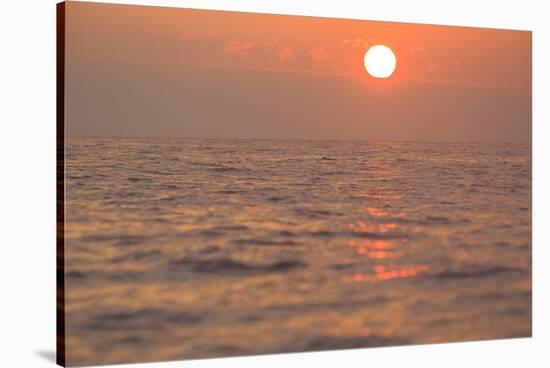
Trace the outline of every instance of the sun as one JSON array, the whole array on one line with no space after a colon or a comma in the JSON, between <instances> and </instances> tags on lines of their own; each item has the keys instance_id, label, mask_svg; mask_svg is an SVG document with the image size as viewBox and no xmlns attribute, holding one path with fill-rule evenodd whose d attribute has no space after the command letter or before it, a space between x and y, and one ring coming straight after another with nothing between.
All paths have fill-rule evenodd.
<instances>
[{"instance_id":1,"label":"sun","mask_svg":"<svg viewBox=\"0 0 550 368\"><path fill-rule=\"evenodd\" d=\"M368 49L364 57L364 64L367 71L370 75L376 78L387 78L391 76L395 71L397 62L396 57L393 51L388 47L384 45L374 45Z\"/></svg>"}]
</instances>

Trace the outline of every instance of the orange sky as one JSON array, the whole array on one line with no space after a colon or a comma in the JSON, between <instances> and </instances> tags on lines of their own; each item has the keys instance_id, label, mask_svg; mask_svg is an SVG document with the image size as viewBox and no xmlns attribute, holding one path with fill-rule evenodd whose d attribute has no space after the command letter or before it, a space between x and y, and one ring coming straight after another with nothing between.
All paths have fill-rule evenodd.
<instances>
[{"instance_id":1,"label":"orange sky","mask_svg":"<svg viewBox=\"0 0 550 368\"><path fill-rule=\"evenodd\" d=\"M97 135L235 137L331 139L482 141L531 141L531 32L306 17L71 2L67 8L67 106L69 134ZM397 57L397 71L388 80L375 80L367 74L363 65L363 56L368 47L379 43L391 46Z\"/></svg>"}]
</instances>

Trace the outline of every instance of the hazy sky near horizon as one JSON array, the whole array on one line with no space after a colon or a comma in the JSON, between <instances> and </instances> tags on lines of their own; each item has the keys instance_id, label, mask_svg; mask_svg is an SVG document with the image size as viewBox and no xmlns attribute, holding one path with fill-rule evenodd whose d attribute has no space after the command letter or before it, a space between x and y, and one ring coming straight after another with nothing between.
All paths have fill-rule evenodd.
<instances>
[{"instance_id":1,"label":"hazy sky near horizon","mask_svg":"<svg viewBox=\"0 0 550 368\"><path fill-rule=\"evenodd\" d=\"M531 32L307 17L76 2L68 2L66 10L66 126L68 135L328 139L451 141L531 142ZM363 67L363 57L367 49L374 44L383 44L392 48L397 58L397 70L390 78L381 80L370 77Z\"/></svg>"}]
</instances>

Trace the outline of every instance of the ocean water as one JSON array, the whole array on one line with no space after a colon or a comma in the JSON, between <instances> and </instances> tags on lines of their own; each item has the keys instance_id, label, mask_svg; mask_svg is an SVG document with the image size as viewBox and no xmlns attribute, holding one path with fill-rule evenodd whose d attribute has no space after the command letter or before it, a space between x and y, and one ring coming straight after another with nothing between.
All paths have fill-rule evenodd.
<instances>
[{"instance_id":1,"label":"ocean water","mask_svg":"<svg viewBox=\"0 0 550 368\"><path fill-rule=\"evenodd\" d=\"M181 359L519 337L531 337L531 145L505 144L422 143L138 138L69 138L66 149L66 323L68 364L94 364Z\"/></svg>"}]
</instances>

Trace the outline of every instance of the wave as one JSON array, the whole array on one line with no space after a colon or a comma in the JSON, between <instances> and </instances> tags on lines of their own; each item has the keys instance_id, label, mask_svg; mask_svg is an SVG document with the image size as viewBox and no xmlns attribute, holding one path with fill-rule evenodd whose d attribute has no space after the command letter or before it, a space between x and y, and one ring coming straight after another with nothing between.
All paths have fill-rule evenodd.
<instances>
[{"instance_id":1,"label":"wave","mask_svg":"<svg viewBox=\"0 0 550 368\"><path fill-rule=\"evenodd\" d=\"M299 261L280 261L268 264L255 264L238 261L228 258L222 258L202 260L186 258L171 262L170 265L175 266L189 266L193 272L202 273L237 273L254 273L277 272L285 272L306 267L306 263Z\"/></svg>"},{"instance_id":2,"label":"wave","mask_svg":"<svg viewBox=\"0 0 550 368\"><path fill-rule=\"evenodd\" d=\"M435 277L449 279L476 278L481 278L486 277L497 276L503 274L524 274L529 271L514 267L498 266L471 266L459 269L449 269L438 272L434 274Z\"/></svg>"},{"instance_id":3,"label":"wave","mask_svg":"<svg viewBox=\"0 0 550 368\"><path fill-rule=\"evenodd\" d=\"M247 244L251 245L270 246L294 246L303 245L304 243L288 239L282 240L275 240L256 238L251 238L249 239L237 239L232 241L232 243L237 244Z\"/></svg>"},{"instance_id":4,"label":"wave","mask_svg":"<svg viewBox=\"0 0 550 368\"><path fill-rule=\"evenodd\" d=\"M91 317L86 325L88 329L109 331L126 330L145 330L159 328L164 324L194 325L200 322L204 319L204 315L200 314L183 311L173 311L165 309L153 308L141 309L133 311L114 311L105 313L97 314Z\"/></svg>"},{"instance_id":5,"label":"wave","mask_svg":"<svg viewBox=\"0 0 550 368\"><path fill-rule=\"evenodd\" d=\"M303 343L297 341L293 348L289 351L310 351L323 350L346 349L353 349L371 347L390 346L403 345L408 343L408 340L396 337L387 337L379 335L369 335L371 336L359 337L346 337L324 336L320 336L312 338Z\"/></svg>"}]
</instances>

